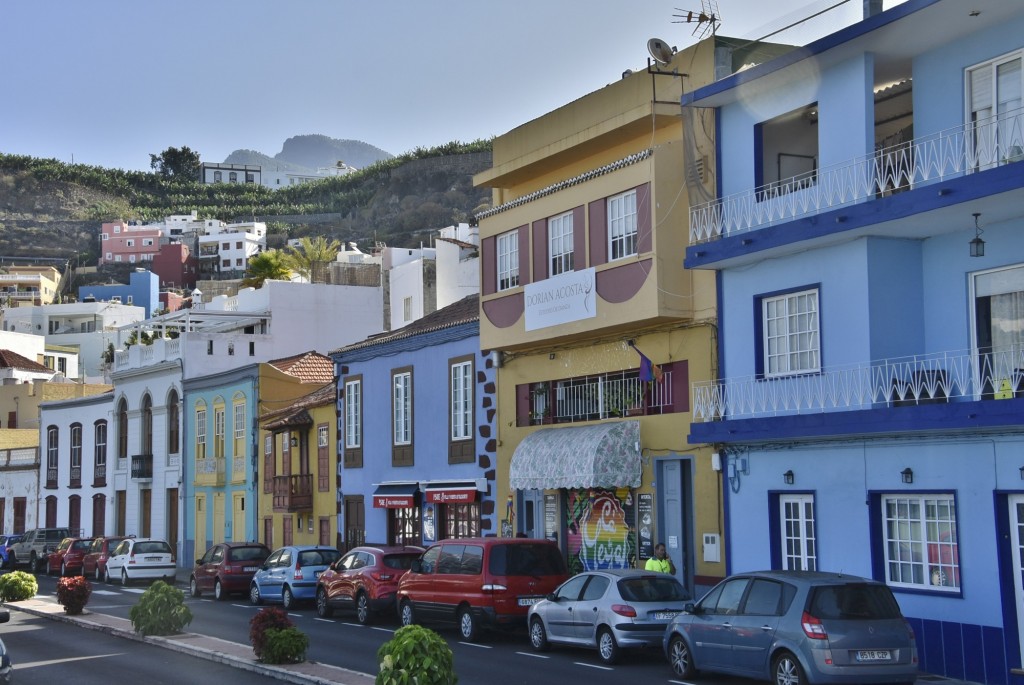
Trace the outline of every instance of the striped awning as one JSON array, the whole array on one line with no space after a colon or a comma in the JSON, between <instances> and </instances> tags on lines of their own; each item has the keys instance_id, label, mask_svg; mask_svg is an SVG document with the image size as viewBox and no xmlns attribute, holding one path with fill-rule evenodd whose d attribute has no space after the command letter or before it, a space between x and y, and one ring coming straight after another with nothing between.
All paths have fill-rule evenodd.
<instances>
[{"instance_id":1,"label":"striped awning","mask_svg":"<svg viewBox=\"0 0 1024 685\"><path fill-rule=\"evenodd\" d=\"M546 428L535 431L526 437L514 451L510 466L510 487L514 489L550 489L639 487L641 482L640 435L639 421L628 420L573 427Z\"/></svg>"}]
</instances>

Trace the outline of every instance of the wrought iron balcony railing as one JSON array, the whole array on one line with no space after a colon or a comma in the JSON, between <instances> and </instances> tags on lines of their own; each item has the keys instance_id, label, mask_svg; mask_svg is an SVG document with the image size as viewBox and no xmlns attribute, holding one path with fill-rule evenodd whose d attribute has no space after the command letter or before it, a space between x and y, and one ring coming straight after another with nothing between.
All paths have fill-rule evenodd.
<instances>
[{"instance_id":1,"label":"wrought iron balcony railing","mask_svg":"<svg viewBox=\"0 0 1024 685\"><path fill-rule=\"evenodd\" d=\"M286 476L275 476L273 482L273 508L275 512L288 512L311 511L313 500L313 488L312 473Z\"/></svg>"},{"instance_id":2,"label":"wrought iron balcony railing","mask_svg":"<svg viewBox=\"0 0 1024 685\"><path fill-rule=\"evenodd\" d=\"M1009 112L922 137L857 158L849 162L822 168L812 173L790 178L693 206L690 213L690 244L697 244L888 195L923 184L960 176L1024 159L1024 109L1016 109Z\"/></svg>"},{"instance_id":3,"label":"wrought iron balcony railing","mask_svg":"<svg viewBox=\"0 0 1024 685\"><path fill-rule=\"evenodd\" d=\"M153 454L131 455L131 479L152 479L153 475Z\"/></svg>"},{"instance_id":4,"label":"wrought iron balcony railing","mask_svg":"<svg viewBox=\"0 0 1024 685\"><path fill-rule=\"evenodd\" d=\"M963 401L1024 397L1024 346L1014 345L991 350L947 352L884 360L857 365L824 368L820 373L774 378L746 377L694 384L692 416L694 422L790 415Z\"/></svg>"}]
</instances>

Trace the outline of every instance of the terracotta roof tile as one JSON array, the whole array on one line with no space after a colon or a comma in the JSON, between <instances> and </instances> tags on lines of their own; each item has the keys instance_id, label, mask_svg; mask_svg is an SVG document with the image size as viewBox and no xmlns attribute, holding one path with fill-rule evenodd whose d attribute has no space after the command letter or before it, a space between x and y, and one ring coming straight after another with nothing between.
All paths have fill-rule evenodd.
<instances>
[{"instance_id":1,"label":"terracotta roof tile","mask_svg":"<svg viewBox=\"0 0 1024 685\"><path fill-rule=\"evenodd\" d=\"M54 373L53 369L47 367L8 349L0 349L0 368L6 368L37 372L45 372Z\"/></svg>"},{"instance_id":2,"label":"terracotta roof tile","mask_svg":"<svg viewBox=\"0 0 1024 685\"><path fill-rule=\"evenodd\" d=\"M364 340L333 351L332 354L350 351L378 345L418 335L479 321L479 296L475 294L466 297L448 306L427 315L398 330L379 334L368 338Z\"/></svg>"},{"instance_id":3,"label":"terracotta roof tile","mask_svg":"<svg viewBox=\"0 0 1024 685\"><path fill-rule=\"evenodd\" d=\"M288 407L267 413L260 417L260 422L266 430L272 430L292 426L312 424L312 417L308 414L308 409L330 405L334 405L336 389L333 378L329 383L320 387L314 391L293 401Z\"/></svg>"},{"instance_id":4,"label":"terracotta roof tile","mask_svg":"<svg viewBox=\"0 0 1024 685\"><path fill-rule=\"evenodd\" d=\"M334 381L334 367L331 358L314 351L310 351L281 359L269 361L270 365L287 374L298 378L301 382L318 383L326 383Z\"/></svg>"}]
</instances>

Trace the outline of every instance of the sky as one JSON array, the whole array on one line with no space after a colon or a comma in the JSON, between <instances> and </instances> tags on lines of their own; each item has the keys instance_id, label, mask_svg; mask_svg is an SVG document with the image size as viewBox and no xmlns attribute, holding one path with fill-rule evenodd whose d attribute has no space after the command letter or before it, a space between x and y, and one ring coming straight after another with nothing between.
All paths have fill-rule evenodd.
<instances>
[{"instance_id":1,"label":"sky","mask_svg":"<svg viewBox=\"0 0 1024 685\"><path fill-rule=\"evenodd\" d=\"M623 70L647 68L647 40L655 36L680 49L696 43L695 24L678 23L678 13L718 4L719 35L755 39L838 3L839 7L770 39L801 45L861 18L861 0L494 0L8 0L0 5L0 152L113 168L149 171L150 156L171 147L190 146L206 162L222 162L235 149L253 149L273 157L290 136L312 134L363 141L393 154L459 141L466 142L502 134L620 78ZM900 0L885 0L886 9Z\"/></svg>"}]
</instances>

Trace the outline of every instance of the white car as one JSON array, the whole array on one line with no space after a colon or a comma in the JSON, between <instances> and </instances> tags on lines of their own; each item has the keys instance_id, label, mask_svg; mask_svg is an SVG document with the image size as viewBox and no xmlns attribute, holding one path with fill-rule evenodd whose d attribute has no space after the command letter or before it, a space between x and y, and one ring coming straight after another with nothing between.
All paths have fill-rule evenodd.
<instances>
[{"instance_id":1,"label":"white car","mask_svg":"<svg viewBox=\"0 0 1024 685\"><path fill-rule=\"evenodd\" d=\"M173 585L176 577L176 567L174 554L169 544L164 540L130 538L121 541L110 555L104 573L104 582L111 583L116 578L120 578L122 585L127 585L132 581L162 579Z\"/></svg>"}]
</instances>

